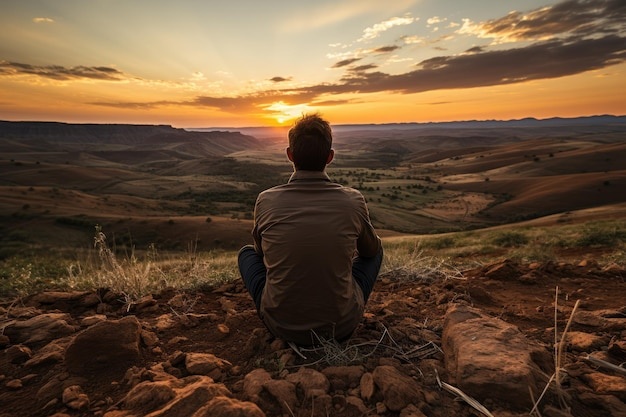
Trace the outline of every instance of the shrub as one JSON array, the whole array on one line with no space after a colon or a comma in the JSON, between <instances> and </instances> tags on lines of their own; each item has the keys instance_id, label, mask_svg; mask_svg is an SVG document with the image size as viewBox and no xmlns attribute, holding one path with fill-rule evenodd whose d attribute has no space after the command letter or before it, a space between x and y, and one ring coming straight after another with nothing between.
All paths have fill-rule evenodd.
<instances>
[{"instance_id":1,"label":"shrub","mask_svg":"<svg viewBox=\"0 0 626 417\"><path fill-rule=\"evenodd\" d=\"M508 231L500 234L493 239L493 243L499 246L506 247L516 247L521 246L527 244L529 240L527 236L521 233L517 232Z\"/></svg>"},{"instance_id":2,"label":"shrub","mask_svg":"<svg viewBox=\"0 0 626 417\"><path fill-rule=\"evenodd\" d=\"M422 247L427 248L434 249L438 250L448 248L455 246L455 239L449 237L443 237L434 239L424 240L422 243Z\"/></svg>"},{"instance_id":3,"label":"shrub","mask_svg":"<svg viewBox=\"0 0 626 417\"><path fill-rule=\"evenodd\" d=\"M602 227L596 224L591 224L583 228L581 236L574 242L575 246L581 247L604 246L613 246L626 241L626 231L619 229L615 227L611 229Z\"/></svg>"}]
</instances>

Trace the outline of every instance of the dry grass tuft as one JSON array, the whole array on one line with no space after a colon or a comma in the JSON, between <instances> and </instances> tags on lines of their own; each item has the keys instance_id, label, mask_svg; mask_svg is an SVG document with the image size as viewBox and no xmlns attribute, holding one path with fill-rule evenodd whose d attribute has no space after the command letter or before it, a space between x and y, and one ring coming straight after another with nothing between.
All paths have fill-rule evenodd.
<instances>
[{"instance_id":1,"label":"dry grass tuft","mask_svg":"<svg viewBox=\"0 0 626 417\"><path fill-rule=\"evenodd\" d=\"M559 288L556 287L555 295L554 310L554 355L555 371L550 377L538 399L534 401L534 405L529 414L532 415L538 415L538 406L553 381L555 384L555 388L560 405L562 409L569 411L570 408L567 403L565 398L565 394L562 388L562 379L561 375L563 360L563 351L567 334L575 314L579 305L580 300L577 300L570 314L569 318L559 341L558 336L558 327L557 323L558 315L558 302Z\"/></svg>"},{"instance_id":2,"label":"dry grass tuft","mask_svg":"<svg viewBox=\"0 0 626 417\"><path fill-rule=\"evenodd\" d=\"M462 272L456 267L450 264L447 259L439 257L426 255L418 242L411 245L398 245L392 246L386 249L382 268L381 269L380 277L415 281L425 283L429 283L451 279L464 279Z\"/></svg>"},{"instance_id":3,"label":"dry grass tuft","mask_svg":"<svg viewBox=\"0 0 626 417\"><path fill-rule=\"evenodd\" d=\"M100 227L96 227L93 252L89 253L86 260L73 263L67 269L68 275L64 280L65 287L92 290L105 288L122 295L128 307L144 296L156 293L166 288L175 288L182 291L214 286L237 278L236 253L209 252L199 255L193 242L189 244L186 254L169 257L165 257L158 253L154 245L150 245L144 255L139 257L133 248L129 254L119 257L109 245L105 234Z\"/></svg>"},{"instance_id":4,"label":"dry grass tuft","mask_svg":"<svg viewBox=\"0 0 626 417\"><path fill-rule=\"evenodd\" d=\"M345 342L339 342L332 338L327 339L313 332L313 347L298 347L293 344L288 345L301 357L306 360L311 356L319 357L314 361L299 366L310 366L322 363L331 366L344 366L364 363L367 358L378 352L410 363L414 360L421 360L442 352L441 348L431 341L419 346L414 346L407 350L395 341L386 327L382 324L383 330L379 339L355 343L352 339Z\"/></svg>"}]
</instances>

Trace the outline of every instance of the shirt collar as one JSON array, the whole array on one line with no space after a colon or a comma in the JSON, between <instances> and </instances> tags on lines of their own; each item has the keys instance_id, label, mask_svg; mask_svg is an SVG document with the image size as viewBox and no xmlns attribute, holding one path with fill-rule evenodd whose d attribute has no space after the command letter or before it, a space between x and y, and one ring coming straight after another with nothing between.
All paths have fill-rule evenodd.
<instances>
[{"instance_id":1,"label":"shirt collar","mask_svg":"<svg viewBox=\"0 0 626 417\"><path fill-rule=\"evenodd\" d=\"M323 171L317 171L297 170L290 176L289 182L301 180L306 180L313 181L318 180L327 181L331 181L328 175Z\"/></svg>"}]
</instances>

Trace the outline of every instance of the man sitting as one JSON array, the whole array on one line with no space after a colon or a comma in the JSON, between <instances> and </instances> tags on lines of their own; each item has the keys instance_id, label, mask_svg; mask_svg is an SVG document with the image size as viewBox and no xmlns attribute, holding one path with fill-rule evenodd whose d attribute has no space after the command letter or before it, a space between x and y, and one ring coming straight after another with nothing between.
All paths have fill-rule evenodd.
<instances>
[{"instance_id":1,"label":"man sitting","mask_svg":"<svg viewBox=\"0 0 626 417\"><path fill-rule=\"evenodd\" d=\"M317 114L303 115L289 131L289 146L286 151L288 159L293 163L294 171L287 184L276 186L260 193L255 204L253 235L254 245L243 246L238 255L239 269L243 280L254 301L260 317L274 336L301 345L311 345L318 342L318 338L342 340L350 337L362 318L365 304L369 297L379 272L383 256L381 241L372 226L364 196L357 190L332 182L324 170L333 158L331 125Z\"/></svg>"}]
</instances>

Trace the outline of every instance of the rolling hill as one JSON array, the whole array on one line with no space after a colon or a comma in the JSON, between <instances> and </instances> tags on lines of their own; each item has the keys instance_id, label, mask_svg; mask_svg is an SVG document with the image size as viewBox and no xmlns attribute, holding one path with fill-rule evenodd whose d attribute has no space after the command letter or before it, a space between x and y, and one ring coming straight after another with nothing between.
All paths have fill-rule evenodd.
<instances>
[{"instance_id":1,"label":"rolling hill","mask_svg":"<svg viewBox=\"0 0 626 417\"><path fill-rule=\"evenodd\" d=\"M148 245L155 242L163 249L184 249L191 240L205 248L235 248L248 242L254 201L259 191L286 181L292 169L284 155L287 131L261 128L184 130L166 126L71 124L47 122L0 122L0 255L6 256L26 248L90 246L96 223L115 236L119 244ZM327 171L335 181L360 189L369 202L373 220L381 235L440 232L478 228L580 210L600 216L608 215L601 207L610 207L613 215L626 216L626 117L602 116L574 119L462 122L435 124L345 125L334 127L336 158Z\"/></svg>"}]
</instances>

